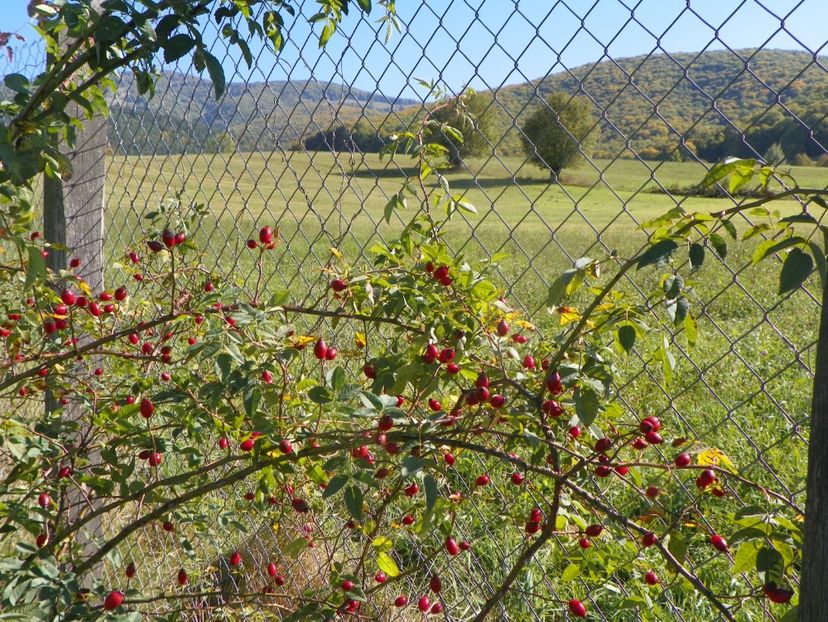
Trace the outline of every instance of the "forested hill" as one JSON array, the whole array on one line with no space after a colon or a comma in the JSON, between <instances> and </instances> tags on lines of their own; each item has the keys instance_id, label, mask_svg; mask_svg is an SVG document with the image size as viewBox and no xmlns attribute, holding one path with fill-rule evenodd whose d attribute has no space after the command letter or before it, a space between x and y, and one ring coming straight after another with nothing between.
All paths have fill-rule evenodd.
<instances>
[{"instance_id":1,"label":"forested hill","mask_svg":"<svg viewBox=\"0 0 828 622\"><path fill-rule=\"evenodd\" d=\"M739 50L739 56L752 58L747 65L729 51L633 57L585 65L529 82L500 88L497 92L496 134L506 136L497 151L507 154L520 148L519 133L511 120L517 116L518 126L540 96L556 91L585 95L595 102L591 110L597 119L605 114L595 146L597 156L621 154L628 139L633 152L647 158L669 157L679 142L678 133L687 133L688 147L708 160L744 152L740 134L732 127L748 128L748 141L761 149L779 141L789 157L803 152L813 156L824 152L817 142L828 145L828 71L816 64L813 55L793 51L763 50L754 55L752 50ZM122 153L174 152L208 150L289 148L322 129L342 125L356 133L386 136L400 128L400 118L411 120L423 107L413 100L393 100L379 95L336 85L294 81L229 85L227 94L218 103L213 99L209 82L178 74L166 74L158 85L158 94L152 101L138 95L133 85L126 79L112 100L118 131L109 131L113 149ZM814 129L813 139L793 115ZM821 66L828 67L828 59L820 57ZM778 99L790 112L775 103Z\"/></svg>"},{"instance_id":2,"label":"forested hill","mask_svg":"<svg viewBox=\"0 0 828 622\"><path fill-rule=\"evenodd\" d=\"M828 112L828 59L822 56L818 67L813 55L801 52L776 50L738 50L739 57L751 59L747 64L728 51L633 57L581 66L537 80L500 89L497 94L501 127L529 102L552 91L562 91L572 94L581 93L593 100L592 113L598 118L607 111L597 149L608 155L618 153L628 137L635 152L645 157L659 157L679 145L678 133L686 133L693 149L709 160L739 151L740 136L731 125L747 130L749 141L762 149L774 142L781 142L790 157L799 151L819 156L823 151L792 116L796 115L824 139L828 133L825 117ZM512 131L508 145L514 148L518 145L517 132ZM777 98L792 114L775 104Z\"/></svg>"},{"instance_id":3,"label":"forested hill","mask_svg":"<svg viewBox=\"0 0 828 622\"><path fill-rule=\"evenodd\" d=\"M139 95L133 79L123 75L116 93L110 97L112 112L109 135L112 149L123 154L152 153L174 153L238 149L243 150L272 150L278 146L288 148L297 143L302 136L330 126L334 119L352 126L368 115L384 117L393 109L400 109L418 104L417 100L389 99L380 94L340 85L314 81L279 81L243 83L229 83L225 94L218 102L214 97L211 83L198 77L177 73L164 73L158 81L155 98Z\"/></svg>"}]
</instances>

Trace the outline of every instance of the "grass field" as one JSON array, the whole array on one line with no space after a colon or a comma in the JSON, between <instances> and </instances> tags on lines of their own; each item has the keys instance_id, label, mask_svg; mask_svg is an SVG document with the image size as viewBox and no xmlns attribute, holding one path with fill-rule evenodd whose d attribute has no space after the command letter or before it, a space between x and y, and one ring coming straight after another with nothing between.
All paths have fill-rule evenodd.
<instances>
[{"instance_id":1,"label":"grass field","mask_svg":"<svg viewBox=\"0 0 828 622\"><path fill-rule=\"evenodd\" d=\"M700 343L690 351L681 335L674 339L678 363L673 383L665 388L660 369L650 358L656 339L643 343L628 365L629 382L620 396L633 411L666 414L689 437L705 437L732 455L739 466L753 465L748 474L795 491L801 490L805 453L800 427L807 418L811 384L812 344L815 338L818 306L808 292L798 292L781 304L775 295L778 265L749 266L753 243L733 242L726 263L711 255L696 278L692 313L699 319ZM361 256L375 237L392 235L415 210L412 198L407 213L395 214L390 225L382 222L383 206L412 171L409 160L381 161L372 154L358 162L326 153L289 153L114 158L109 171L109 253L132 244L140 216L168 195L181 191L186 199L208 204L212 216L203 222L195 238L207 247L211 260L241 281L251 280L253 254L243 248L245 240L264 224L279 225L285 241L267 274L270 287L288 287L298 300L320 289L327 280L321 272L333 243L352 259ZM451 246L472 259L503 250L512 257L501 265L503 283L539 324L555 322L542 308L548 282L580 255L602 256L609 249L631 254L645 242L647 236L637 225L679 204L690 210L717 211L732 204L724 199L690 198L648 191L654 187L692 186L703 178L704 168L696 163L600 161L565 172L561 185L550 184L542 172L514 158L469 163L469 169L448 174L453 191L464 192L480 214L457 216L445 233ZM803 186L828 186L828 169L792 168L791 172ZM653 269L634 274L624 288L646 293L659 284ZM798 209L795 202L775 206L785 211Z\"/></svg>"},{"instance_id":2,"label":"grass field","mask_svg":"<svg viewBox=\"0 0 828 622\"><path fill-rule=\"evenodd\" d=\"M242 249L245 240L264 224L278 224L289 247L280 259L280 273L287 286L306 286L290 278L301 273L306 278L328 255L332 241L350 256L360 255L371 238L393 234L414 212L415 199L409 198L409 211L394 215L390 224L382 222L383 207L407 177L415 175L408 158L389 161L370 154L355 162L346 155L335 158L329 153L277 152L266 154L221 154L175 157L133 157L113 159L109 175L109 251L130 243L138 225L138 215L155 208L161 199L181 191L186 199L207 204L213 217L203 222L197 238L228 267L251 258ZM478 216L460 215L445 232L454 249L475 258L501 251L509 252L515 260L504 265L504 277L521 299L536 298L550 275L570 266L571 258L616 249L622 254L638 247L647 239L638 224L660 215L679 204L689 210L715 211L730 204L720 199L690 198L649 192L655 187L691 186L704 176L704 168L697 163L600 161L564 172L562 185L550 184L544 172L515 158L470 162L468 168L448 175L453 191L464 194L479 210ZM792 172L803 186L828 185L828 168L792 168ZM249 264L239 266L238 274L249 272ZM791 201L786 209L798 209Z\"/></svg>"}]
</instances>

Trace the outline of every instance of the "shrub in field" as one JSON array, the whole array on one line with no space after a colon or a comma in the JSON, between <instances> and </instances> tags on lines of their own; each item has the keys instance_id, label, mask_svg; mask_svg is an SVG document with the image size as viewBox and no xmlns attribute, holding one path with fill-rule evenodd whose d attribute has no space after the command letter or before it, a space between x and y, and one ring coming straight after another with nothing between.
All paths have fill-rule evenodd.
<instances>
[{"instance_id":1,"label":"shrub in field","mask_svg":"<svg viewBox=\"0 0 828 622\"><path fill-rule=\"evenodd\" d=\"M570 166L579 160L582 155L588 155L594 141L595 121L591 114L588 102L585 98L558 92L552 93L536 107L521 128L523 149L527 157L538 167L549 170L553 181L557 181L563 168Z\"/></svg>"},{"instance_id":2,"label":"shrub in field","mask_svg":"<svg viewBox=\"0 0 828 622\"><path fill-rule=\"evenodd\" d=\"M613 398L617 368L647 330L665 334L654 357L668 376L674 367L667 330L681 329L691 345L698 337L683 269L701 278L708 247L723 256L733 214L768 203L771 197L715 215L672 211L653 223L652 242L631 257L583 258L554 280L545 302L561 323L544 336L512 306L491 274L503 257L473 263L451 252L441 235L457 211L476 211L436 170L446 147L429 139L430 117L388 149L413 152L423 182L437 175L437 185L406 186L387 204L386 218L410 203L419 206L397 239L370 248L370 266L355 266L337 252L328 265L329 287L317 304L302 307L257 283L251 293L199 264L199 252L188 235L200 212L165 207L150 216L151 236L123 254L123 279L104 291L91 291L73 261L61 272L47 271L43 257L54 248L33 230L32 179L38 170L66 175L66 165L45 139L56 125L71 140L72 128L43 102L59 103L64 84L46 75L32 91L15 77L20 101L2 103L11 120L5 127L0 194L2 224L0 397L3 401L0 596L4 618L27 620L248 619L252 616L286 620L385 619L401 609L432 615L455 612L476 621L497 615L501 606L517 619L527 606L549 617L588 618L597 608L616 619L657 619L680 606L688 619L735 619L768 610L794 619L803 512L792 499L750 479L718 448L685 439L677 422L642 412L630 414ZM781 249L790 250L781 270L780 292L799 287L816 266L824 273L824 252L794 229L806 216L774 218L775 245L763 245L757 261ZM706 182L730 181L732 192L758 175L764 185L773 170L753 161L733 161L714 168ZM255 512L265 517L278 535L268 551L235 544L242 517ZM277 223L263 224L245 248L262 268L280 242ZM659 271L658 285L645 301L627 296L618 284L632 270ZM173 573L153 558L168 544L182 553ZM314 331L303 332L304 318L324 318ZM571 302L578 291L590 294L582 306ZM288 567L282 561L299 557L305 565ZM315 579L296 576L313 565ZM196 555L212 544L214 557Z\"/></svg>"}]
</instances>

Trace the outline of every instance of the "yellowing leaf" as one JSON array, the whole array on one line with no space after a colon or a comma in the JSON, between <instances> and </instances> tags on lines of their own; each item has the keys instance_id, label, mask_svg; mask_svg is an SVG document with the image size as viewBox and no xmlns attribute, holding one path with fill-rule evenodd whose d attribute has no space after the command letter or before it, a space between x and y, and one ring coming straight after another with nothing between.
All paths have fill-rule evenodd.
<instances>
[{"instance_id":1,"label":"yellowing leaf","mask_svg":"<svg viewBox=\"0 0 828 622\"><path fill-rule=\"evenodd\" d=\"M720 450L716 448L709 448L702 451L697 454L697 464L704 466L715 466L736 474L737 470L730 458Z\"/></svg>"},{"instance_id":2,"label":"yellowing leaf","mask_svg":"<svg viewBox=\"0 0 828 622\"><path fill-rule=\"evenodd\" d=\"M312 336L300 335L293 338L291 342L292 347L300 349L316 341L316 338Z\"/></svg>"},{"instance_id":3,"label":"yellowing leaf","mask_svg":"<svg viewBox=\"0 0 828 622\"><path fill-rule=\"evenodd\" d=\"M562 326L580 320L581 315L577 309L570 307L562 306L558 308L561 318L560 322Z\"/></svg>"},{"instance_id":4,"label":"yellowing leaf","mask_svg":"<svg viewBox=\"0 0 828 622\"><path fill-rule=\"evenodd\" d=\"M365 334L358 332L355 335L355 344L358 349L364 349L367 345L367 338Z\"/></svg>"},{"instance_id":5,"label":"yellowing leaf","mask_svg":"<svg viewBox=\"0 0 828 622\"><path fill-rule=\"evenodd\" d=\"M386 552L380 552L377 556L377 562L379 569L386 573L390 577L396 577L401 574L400 570L393 558Z\"/></svg>"},{"instance_id":6,"label":"yellowing leaf","mask_svg":"<svg viewBox=\"0 0 828 622\"><path fill-rule=\"evenodd\" d=\"M79 288L83 291L86 296L92 296L93 294L92 290L88 284L83 280L79 280L77 284Z\"/></svg>"},{"instance_id":7,"label":"yellowing leaf","mask_svg":"<svg viewBox=\"0 0 828 622\"><path fill-rule=\"evenodd\" d=\"M339 250L334 247L330 247L330 250L332 254L336 257L341 260L343 259L343 255L342 254Z\"/></svg>"},{"instance_id":8,"label":"yellowing leaf","mask_svg":"<svg viewBox=\"0 0 828 622\"><path fill-rule=\"evenodd\" d=\"M393 548L393 543L391 539L386 536L378 536L372 541L372 545L378 552L385 553L391 551Z\"/></svg>"},{"instance_id":9,"label":"yellowing leaf","mask_svg":"<svg viewBox=\"0 0 828 622\"><path fill-rule=\"evenodd\" d=\"M535 330L535 326L531 322L524 320L515 320L513 323L515 327L518 327L525 330Z\"/></svg>"}]
</instances>

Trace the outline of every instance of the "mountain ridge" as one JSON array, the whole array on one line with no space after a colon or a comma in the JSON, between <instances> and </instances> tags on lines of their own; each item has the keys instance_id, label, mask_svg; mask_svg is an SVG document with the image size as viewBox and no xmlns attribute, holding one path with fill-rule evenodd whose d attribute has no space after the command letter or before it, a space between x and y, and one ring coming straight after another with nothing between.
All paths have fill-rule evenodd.
<instances>
[{"instance_id":1,"label":"mountain ridge","mask_svg":"<svg viewBox=\"0 0 828 622\"><path fill-rule=\"evenodd\" d=\"M763 149L772 142L781 142L786 154L821 155L828 140L825 117L828 113L828 69L828 58L798 51L742 49L735 52L751 58L746 62L727 50L671 54L642 55L589 63L536 79L499 88L494 92L498 151L506 156L520 150L519 125L540 98L555 90L589 98L596 120L596 155L654 158L684 157L689 153L712 160L725 152L753 154L746 142ZM127 77L111 97L114 124L110 124L110 142L118 153L164 153L226 150L265 151L295 147L314 134L340 125L355 133L385 137L401 129L425 110L420 100L391 98L377 92L312 80L231 83L220 101L212 99L210 82L199 77L165 73L159 81L156 99L141 96ZM741 136L743 128L748 127L749 141Z\"/></svg>"}]
</instances>

